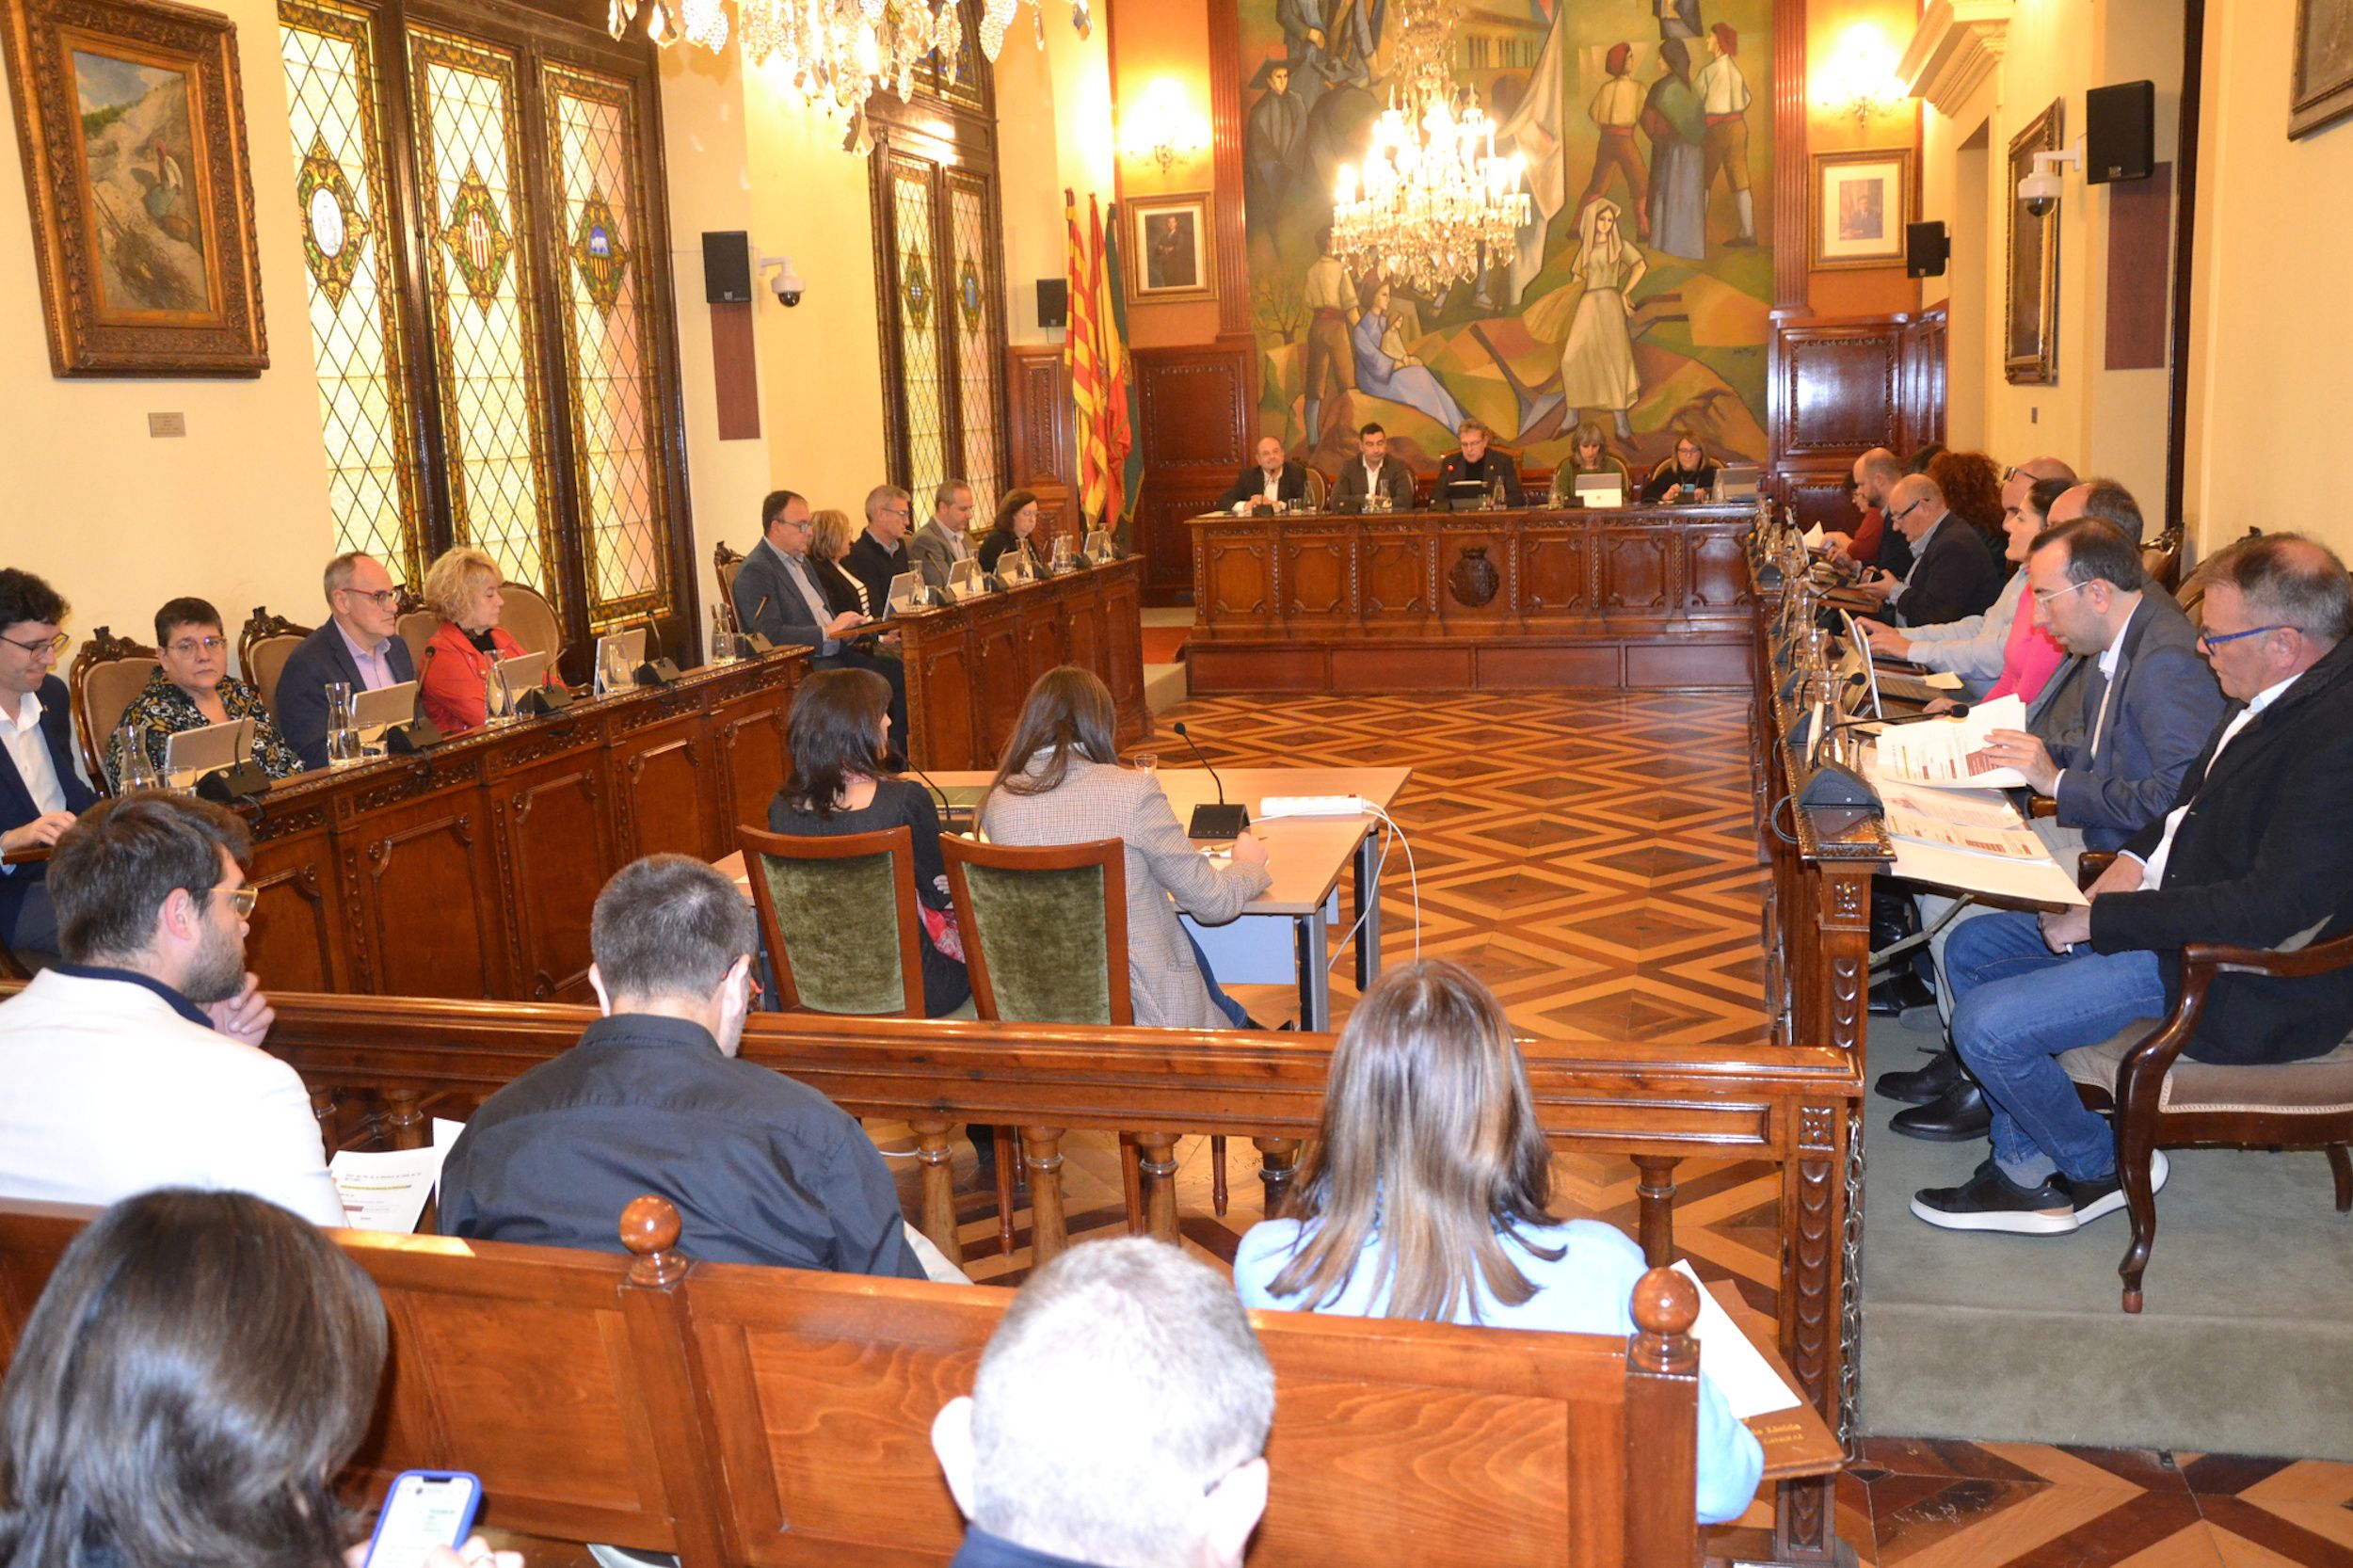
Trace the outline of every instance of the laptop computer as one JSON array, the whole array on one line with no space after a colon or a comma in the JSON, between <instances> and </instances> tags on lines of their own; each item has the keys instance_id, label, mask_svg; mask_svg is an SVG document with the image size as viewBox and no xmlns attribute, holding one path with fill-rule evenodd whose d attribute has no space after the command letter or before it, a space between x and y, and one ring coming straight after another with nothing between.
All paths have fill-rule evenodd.
<instances>
[{"instance_id":1,"label":"laptop computer","mask_svg":"<svg viewBox=\"0 0 2353 1568\"><path fill-rule=\"evenodd\" d=\"M229 768L251 756L256 723L249 717L172 733L168 736L164 772L168 782L174 789L191 788L204 775Z\"/></svg>"},{"instance_id":2,"label":"laptop computer","mask_svg":"<svg viewBox=\"0 0 2353 1568\"><path fill-rule=\"evenodd\" d=\"M1444 503L1446 509L1454 510L1477 508L1489 495L1488 486L1481 480L1456 479L1449 482L1440 493L1439 499Z\"/></svg>"},{"instance_id":3,"label":"laptop computer","mask_svg":"<svg viewBox=\"0 0 2353 1568\"><path fill-rule=\"evenodd\" d=\"M1107 562L1117 559L1117 548L1112 533L1107 530L1090 530L1086 535L1083 552L1089 561Z\"/></svg>"},{"instance_id":4,"label":"laptop computer","mask_svg":"<svg viewBox=\"0 0 2353 1568\"><path fill-rule=\"evenodd\" d=\"M1719 469L1715 489L1715 500L1721 502L1754 499L1760 489L1761 469L1755 464L1727 464Z\"/></svg>"},{"instance_id":5,"label":"laptop computer","mask_svg":"<svg viewBox=\"0 0 2353 1568\"><path fill-rule=\"evenodd\" d=\"M913 571L897 573L890 580L887 587L885 616L904 614L912 609L922 608L918 601L921 582L919 572Z\"/></svg>"},{"instance_id":6,"label":"laptop computer","mask_svg":"<svg viewBox=\"0 0 2353 1568\"><path fill-rule=\"evenodd\" d=\"M953 600L961 601L984 595L989 591L988 582L976 558L968 558L957 562L952 567L947 588Z\"/></svg>"},{"instance_id":7,"label":"laptop computer","mask_svg":"<svg viewBox=\"0 0 2353 1568\"><path fill-rule=\"evenodd\" d=\"M500 659L497 667L505 680L509 692L519 697L525 692L543 684L548 658L544 652L528 652L524 654Z\"/></svg>"},{"instance_id":8,"label":"laptop computer","mask_svg":"<svg viewBox=\"0 0 2353 1568\"><path fill-rule=\"evenodd\" d=\"M415 714L419 683L412 680L355 694L352 712L354 728L360 731L364 741L373 741L388 726L408 722Z\"/></svg>"},{"instance_id":9,"label":"laptop computer","mask_svg":"<svg viewBox=\"0 0 2353 1568\"><path fill-rule=\"evenodd\" d=\"M1574 490L1578 505L1590 507L1616 507L1625 504L1625 486L1622 476L1612 473L1578 474L1574 480Z\"/></svg>"}]
</instances>

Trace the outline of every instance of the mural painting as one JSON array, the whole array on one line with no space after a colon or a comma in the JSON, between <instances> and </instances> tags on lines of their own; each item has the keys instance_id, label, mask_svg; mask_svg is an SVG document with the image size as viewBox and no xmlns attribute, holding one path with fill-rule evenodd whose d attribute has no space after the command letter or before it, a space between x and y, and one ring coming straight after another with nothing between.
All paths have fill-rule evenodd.
<instances>
[{"instance_id":1,"label":"mural painting","mask_svg":"<svg viewBox=\"0 0 2353 1568\"><path fill-rule=\"evenodd\" d=\"M1497 124L1497 152L1523 156L1532 216L1510 253L1484 255L1476 277L1425 295L1382 267L1361 273L1331 249L1328 228L1340 168L1361 163L1372 122L1387 104L1400 0L1241 0L1241 42L1245 65L1245 216L1253 322L1261 356L1261 428L1329 473L1354 452L1355 429L1369 419L1386 426L1390 449L1424 473L1457 444L1453 427L1467 414L1486 423L1527 469L1558 467L1580 422L1599 427L1610 451L1640 474L1673 453L1676 428L1692 430L1715 457L1761 461L1766 454L1766 361L1772 280L1770 0L1445 0L1458 5L1449 66L1458 103L1481 106Z\"/></svg>"}]
</instances>

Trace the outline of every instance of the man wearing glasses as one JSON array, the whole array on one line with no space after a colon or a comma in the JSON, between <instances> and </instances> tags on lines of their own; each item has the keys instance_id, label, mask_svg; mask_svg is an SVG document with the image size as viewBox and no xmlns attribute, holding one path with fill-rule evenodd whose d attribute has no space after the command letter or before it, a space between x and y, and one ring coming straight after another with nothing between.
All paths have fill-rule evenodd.
<instances>
[{"instance_id":1,"label":"man wearing glasses","mask_svg":"<svg viewBox=\"0 0 2353 1568\"><path fill-rule=\"evenodd\" d=\"M328 685L347 683L355 695L416 680L414 662L398 631L398 593L387 569L371 556L354 552L337 555L327 566L323 583L330 621L307 637L284 664L274 701L280 731L308 770L328 766Z\"/></svg>"},{"instance_id":2,"label":"man wearing glasses","mask_svg":"<svg viewBox=\"0 0 2353 1568\"><path fill-rule=\"evenodd\" d=\"M100 1206L162 1185L240 1191L275 1202L324 1227L343 1224L344 1210L326 1166L308 1092L292 1067L259 1048L275 1016L245 965L245 941L255 895L240 865L250 850L243 822L221 807L153 792L138 792L93 808L56 841L51 880L65 961L43 970L0 1012L0 1195Z\"/></svg>"},{"instance_id":3,"label":"man wearing glasses","mask_svg":"<svg viewBox=\"0 0 2353 1568\"><path fill-rule=\"evenodd\" d=\"M1910 572L1901 578L1882 570L1863 578L1855 586L1891 607L1907 627L1941 624L1985 613L1999 596L2003 584L2002 570L1967 523L1950 518L1941 488L1927 474L1912 474L1899 481L1888 498L1887 519L1910 542L1915 558Z\"/></svg>"},{"instance_id":4,"label":"man wearing glasses","mask_svg":"<svg viewBox=\"0 0 2353 1568\"><path fill-rule=\"evenodd\" d=\"M888 713L897 734L906 734L904 669L900 660L844 640L872 618L857 611L834 612L808 564L808 552L813 535L812 511L806 498L792 490L770 491L761 504L762 539L746 553L733 584L732 598L738 624L745 632L760 632L776 645L796 644L811 648L811 668L859 667L883 675L892 689Z\"/></svg>"},{"instance_id":5,"label":"man wearing glasses","mask_svg":"<svg viewBox=\"0 0 2353 1568\"><path fill-rule=\"evenodd\" d=\"M871 490L865 502L866 531L852 545L841 564L865 588L869 606L887 607L891 580L912 569L906 540L913 526L910 492L888 484Z\"/></svg>"},{"instance_id":6,"label":"man wearing glasses","mask_svg":"<svg viewBox=\"0 0 2353 1568\"><path fill-rule=\"evenodd\" d=\"M48 849L97 796L75 771L67 688L51 671L68 639L59 625L69 612L65 600L40 578L17 568L0 569L0 943L21 955L57 952L56 921L45 881L46 863L39 858L6 865L8 856L38 856Z\"/></svg>"},{"instance_id":7,"label":"man wearing glasses","mask_svg":"<svg viewBox=\"0 0 2353 1568\"><path fill-rule=\"evenodd\" d=\"M1911 1205L1916 1217L1941 1227L2058 1236L2122 1207L2114 1134L2079 1098L2057 1055L2116 1037L2140 1038L2179 1001L2179 952L2192 941L2262 950L2335 941L2353 930L2353 592L2343 564L2324 547L2292 533L2242 540L2207 563L2201 648L2230 706L2159 816L2138 831L2089 889L2089 907L1990 915L1956 929L1946 952L1956 997L1952 1038L1994 1105L1992 1156L1963 1186L1921 1190ZM2328 1054L2353 1032L2353 968L2297 977L2227 975L2211 988L2185 1048L2189 1060L2232 1064L2277 1064ZM2161 1187L2167 1171L2157 1154L2151 1180Z\"/></svg>"}]
</instances>

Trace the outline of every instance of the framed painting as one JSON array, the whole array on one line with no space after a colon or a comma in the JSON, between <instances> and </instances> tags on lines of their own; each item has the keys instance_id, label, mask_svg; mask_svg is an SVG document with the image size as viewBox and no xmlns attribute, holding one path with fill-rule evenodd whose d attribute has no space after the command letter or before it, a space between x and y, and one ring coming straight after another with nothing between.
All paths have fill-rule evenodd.
<instances>
[{"instance_id":1,"label":"framed painting","mask_svg":"<svg viewBox=\"0 0 2353 1568\"><path fill-rule=\"evenodd\" d=\"M53 370L58 376L256 376L268 365L257 265L253 201L232 23L223 16L157 0L9 0L5 40Z\"/></svg>"},{"instance_id":2,"label":"framed painting","mask_svg":"<svg viewBox=\"0 0 2353 1568\"><path fill-rule=\"evenodd\" d=\"M1905 230L1913 211L1913 152L1908 149L1817 153L1813 157L1813 269L1831 270L1900 265L1904 260Z\"/></svg>"},{"instance_id":3,"label":"framed painting","mask_svg":"<svg viewBox=\"0 0 2353 1568\"><path fill-rule=\"evenodd\" d=\"M1128 216L1131 300L1158 302L1215 297L1209 197L1204 193L1131 199L1123 204Z\"/></svg>"},{"instance_id":4,"label":"framed painting","mask_svg":"<svg viewBox=\"0 0 2353 1568\"><path fill-rule=\"evenodd\" d=\"M2353 0L2297 0L2291 90L2289 137L2295 140L2353 112Z\"/></svg>"},{"instance_id":5,"label":"framed painting","mask_svg":"<svg viewBox=\"0 0 2353 1568\"><path fill-rule=\"evenodd\" d=\"M2060 151L2064 100L2056 100L2010 138L2005 173L2009 217L2006 253L2005 376L2011 384L2053 384L2056 380L2056 343L2057 328L2057 210L2037 217L2015 194L2019 183L2032 172L2035 153Z\"/></svg>"}]
</instances>

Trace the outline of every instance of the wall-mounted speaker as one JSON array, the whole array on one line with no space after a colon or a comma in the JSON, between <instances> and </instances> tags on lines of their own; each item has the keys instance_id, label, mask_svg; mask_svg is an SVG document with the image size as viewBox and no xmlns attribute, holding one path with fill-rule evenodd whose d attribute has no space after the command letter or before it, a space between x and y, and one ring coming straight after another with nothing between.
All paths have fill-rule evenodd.
<instances>
[{"instance_id":1,"label":"wall-mounted speaker","mask_svg":"<svg viewBox=\"0 0 2353 1568\"><path fill-rule=\"evenodd\" d=\"M2154 89L2153 81L2141 80L2089 88L2087 94L2085 178L2089 184L2151 177L2154 163Z\"/></svg>"},{"instance_id":2,"label":"wall-mounted speaker","mask_svg":"<svg viewBox=\"0 0 2353 1568\"><path fill-rule=\"evenodd\" d=\"M1907 276L1914 278L1941 277L1945 273L1950 252L1950 245L1945 224L1940 221L1908 223L1906 227L1905 262Z\"/></svg>"},{"instance_id":3,"label":"wall-mounted speaker","mask_svg":"<svg viewBox=\"0 0 2353 1568\"><path fill-rule=\"evenodd\" d=\"M1068 312L1068 285L1065 279L1046 279L1035 281L1038 323L1040 328L1067 327Z\"/></svg>"},{"instance_id":4,"label":"wall-mounted speaker","mask_svg":"<svg viewBox=\"0 0 2353 1568\"><path fill-rule=\"evenodd\" d=\"M752 280L751 253L746 232L707 232L702 234L707 303L751 303Z\"/></svg>"}]
</instances>

